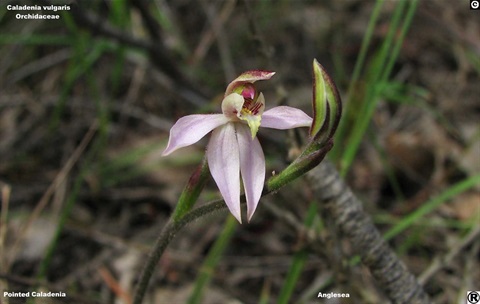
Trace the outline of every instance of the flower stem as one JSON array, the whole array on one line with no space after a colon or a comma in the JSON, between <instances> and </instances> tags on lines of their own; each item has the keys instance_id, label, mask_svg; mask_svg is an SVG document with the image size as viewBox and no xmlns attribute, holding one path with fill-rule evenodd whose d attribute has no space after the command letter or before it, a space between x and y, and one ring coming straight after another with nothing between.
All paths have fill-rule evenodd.
<instances>
[{"instance_id":1,"label":"flower stem","mask_svg":"<svg viewBox=\"0 0 480 304\"><path fill-rule=\"evenodd\" d=\"M141 304L143 300L148 284L157 264L171 240L173 239L177 232L189 223L203 216L211 213L215 211L226 209L226 206L223 200L217 200L188 212L182 217L175 222L172 218L164 227L160 235L157 239L144 267L140 276L140 279L137 285L135 294L133 304Z\"/></svg>"},{"instance_id":2,"label":"flower stem","mask_svg":"<svg viewBox=\"0 0 480 304\"><path fill-rule=\"evenodd\" d=\"M279 174L272 177L268 180L266 184L269 191L277 191L277 190L301 176L315 167L322 161L328 152L333 146L333 140L329 139L327 143L320 148L315 149L316 143L314 142L309 145L300 156Z\"/></svg>"}]
</instances>

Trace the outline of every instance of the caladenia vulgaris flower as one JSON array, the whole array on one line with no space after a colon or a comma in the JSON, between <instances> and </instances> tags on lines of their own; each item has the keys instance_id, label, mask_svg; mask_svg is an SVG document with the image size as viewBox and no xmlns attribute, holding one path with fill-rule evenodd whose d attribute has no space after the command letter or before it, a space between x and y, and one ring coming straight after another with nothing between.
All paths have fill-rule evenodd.
<instances>
[{"instance_id":1,"label":"caladenia vulgaris flower","mask_svg":"<svg viewBox=\"0 0 480 304\"><path fill-rule=\"evenodd\" d=\"M255 70L243 73L228 85L221 106L222 114L203 114L191 115L180 118L171 129L168 145L162 155L166 156L178 149L195 143L213 130L207 148L207 158L210 171L230 211L239 222L241 222L240 193L240 176L242 180L247 204L247 218L249 222L256 209L261 196L265 180L265 160L262 148L256 136L259 128L288 129L300 127L310 127L313 119L299 109L286 106L279 106L265 111L265 100L263 94L258 92L253 84L257 81L270 79L275 73L268 71Z\"/></svg>"}]
</instances>

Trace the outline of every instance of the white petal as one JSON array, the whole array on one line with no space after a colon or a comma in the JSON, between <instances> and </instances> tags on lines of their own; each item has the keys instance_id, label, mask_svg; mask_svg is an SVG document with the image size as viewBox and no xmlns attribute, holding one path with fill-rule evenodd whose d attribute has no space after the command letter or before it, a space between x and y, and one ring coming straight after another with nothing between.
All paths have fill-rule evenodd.
<instances>
[{"instance_id":1,"label":"white petal","mask_svg":"<svg viewBox=\"0 0 480 304\"><path fill-rule=\"evenodd\" d=\"M233 123L228 123L213 131L207 149L207 158L210 171L224 199L227 206L234 217L241 223L240 194L240 173L239 169L240 165L238 146L235 130Z\"/></svg>"},{"instance_id":2,"label":"white petal","mask_svg":"<svg viewBox=\"0 0 480 304\"><path fill-rule=\"evenodd\" d=\"M222 107L222 111L225 116L231 119L236 119L239 112L240 113L241 112L243 104L244 104L244 98L240 95L236 93L232 93L227 96L223 99L221 107Z\"/></svg>"},{"instance_id":3,"label":"white petal","mask_svg":"<svg viewBox=\"0 0 480 304\"><path fill-rule=\"evenodd\" d=\"M313 119L301 110L292 107L284 106L279 106L268 110L263 113L261 123L261 127L279 129L288 129L300 127L310 127Z\"/></svg>"},{"instance_id":4,"label":"white petal","mask_svg":"<svg viewBox=\"0 0 480 304\"><path fill-rule=\"evenodd\" d=\"M205 115L200 114L196 115L191 115L180 118L171 129L169 140L167 147L162 154L164 156L168 155L178 149L195 143L211 131L221 125L226 123L230 120L222 114L213 114Z\"/></svg>"},{"instance_id":5,"label":"white petal","mask_svg":"<svg viewBox=\"0 0 480 304\"><path fill-rule=\"evenodd\" d=\"M238 123L236 126L240 158L240 170L245 190L245 194L247 203L247 217L249 222L253 215L260 199L264 184L265 178L265 160L263 151L259 142L256 137L252 139L249 128L246 126Z\"/></svg>"}]
</instances>

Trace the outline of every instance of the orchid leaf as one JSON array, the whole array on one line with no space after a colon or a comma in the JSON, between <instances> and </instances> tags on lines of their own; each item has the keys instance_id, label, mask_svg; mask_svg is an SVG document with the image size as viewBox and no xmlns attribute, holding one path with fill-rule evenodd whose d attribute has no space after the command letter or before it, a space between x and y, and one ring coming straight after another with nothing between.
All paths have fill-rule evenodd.
<instances>
[{"instance_id":1,"label":"orchid leaf","mask_svg":"<svg viewBox=\"0 0 480 304\"><path fill-rule=\"evenodd\" d=\"M332 79L320 63L314 58L313 65L313 107L314 117L310 132L312 138L317 141L324 141L332 137L334 134L340 119L341 113L341 100L337 89ZM326 133L328 136L324 137Z\"/></svg>"},{"instance_id":2,"label":"orchid leaf","mask_svg":"<svg viewBox=\"0 0 480 304\"><path fill-rule=\"evenodd\" d=\"M327 113L327 97L326 92L325 81L322 74L322 67L315 58L313 64L313 120L312 125L310 131L310 135L315 138L322 128L325 122Z\"/></svg>"}]
</instances>

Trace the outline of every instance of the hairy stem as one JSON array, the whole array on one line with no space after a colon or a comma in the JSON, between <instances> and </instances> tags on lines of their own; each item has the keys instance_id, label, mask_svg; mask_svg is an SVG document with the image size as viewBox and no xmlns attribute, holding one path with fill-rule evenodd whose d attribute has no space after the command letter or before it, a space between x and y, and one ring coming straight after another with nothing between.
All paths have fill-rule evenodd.
<instances>
[{"instance_id":1,"label":"hairy stem","mask_svg":"<svg viewBox=\"0 0 480 304\"><path fill-rule=\"evenodd\" d=\"M141 304L142 302L151 277L160 258L170 242L176 234L181 229L186 225L194 220L218 210L226 209L226 205L222 199L197 208L185 214L182 218L177 221L170 220L164 227L160 235L157 239L149 256L140 276L140 279L137 286L133 303L136 304Z\"/></svg>"},{"instance_id":2,"label":"hairy stem","mask_svg":"<svg viewBox=\"0 0 480 304\"><path fill-rule=\"evenodd\" d=\"M367 266L375 279L389 298L394 303L417 303L422 304L430 303L429 297L415 278L387 244L373 223L369 215L363 211L362 204L340 177L338 172L330 162L324 161L316 168L307 173L307 177L318 199L326 203L325 207L327 212L341 232L351 243L356 253L361 257L363 264Z\"/></svg>"}]
</instances>

